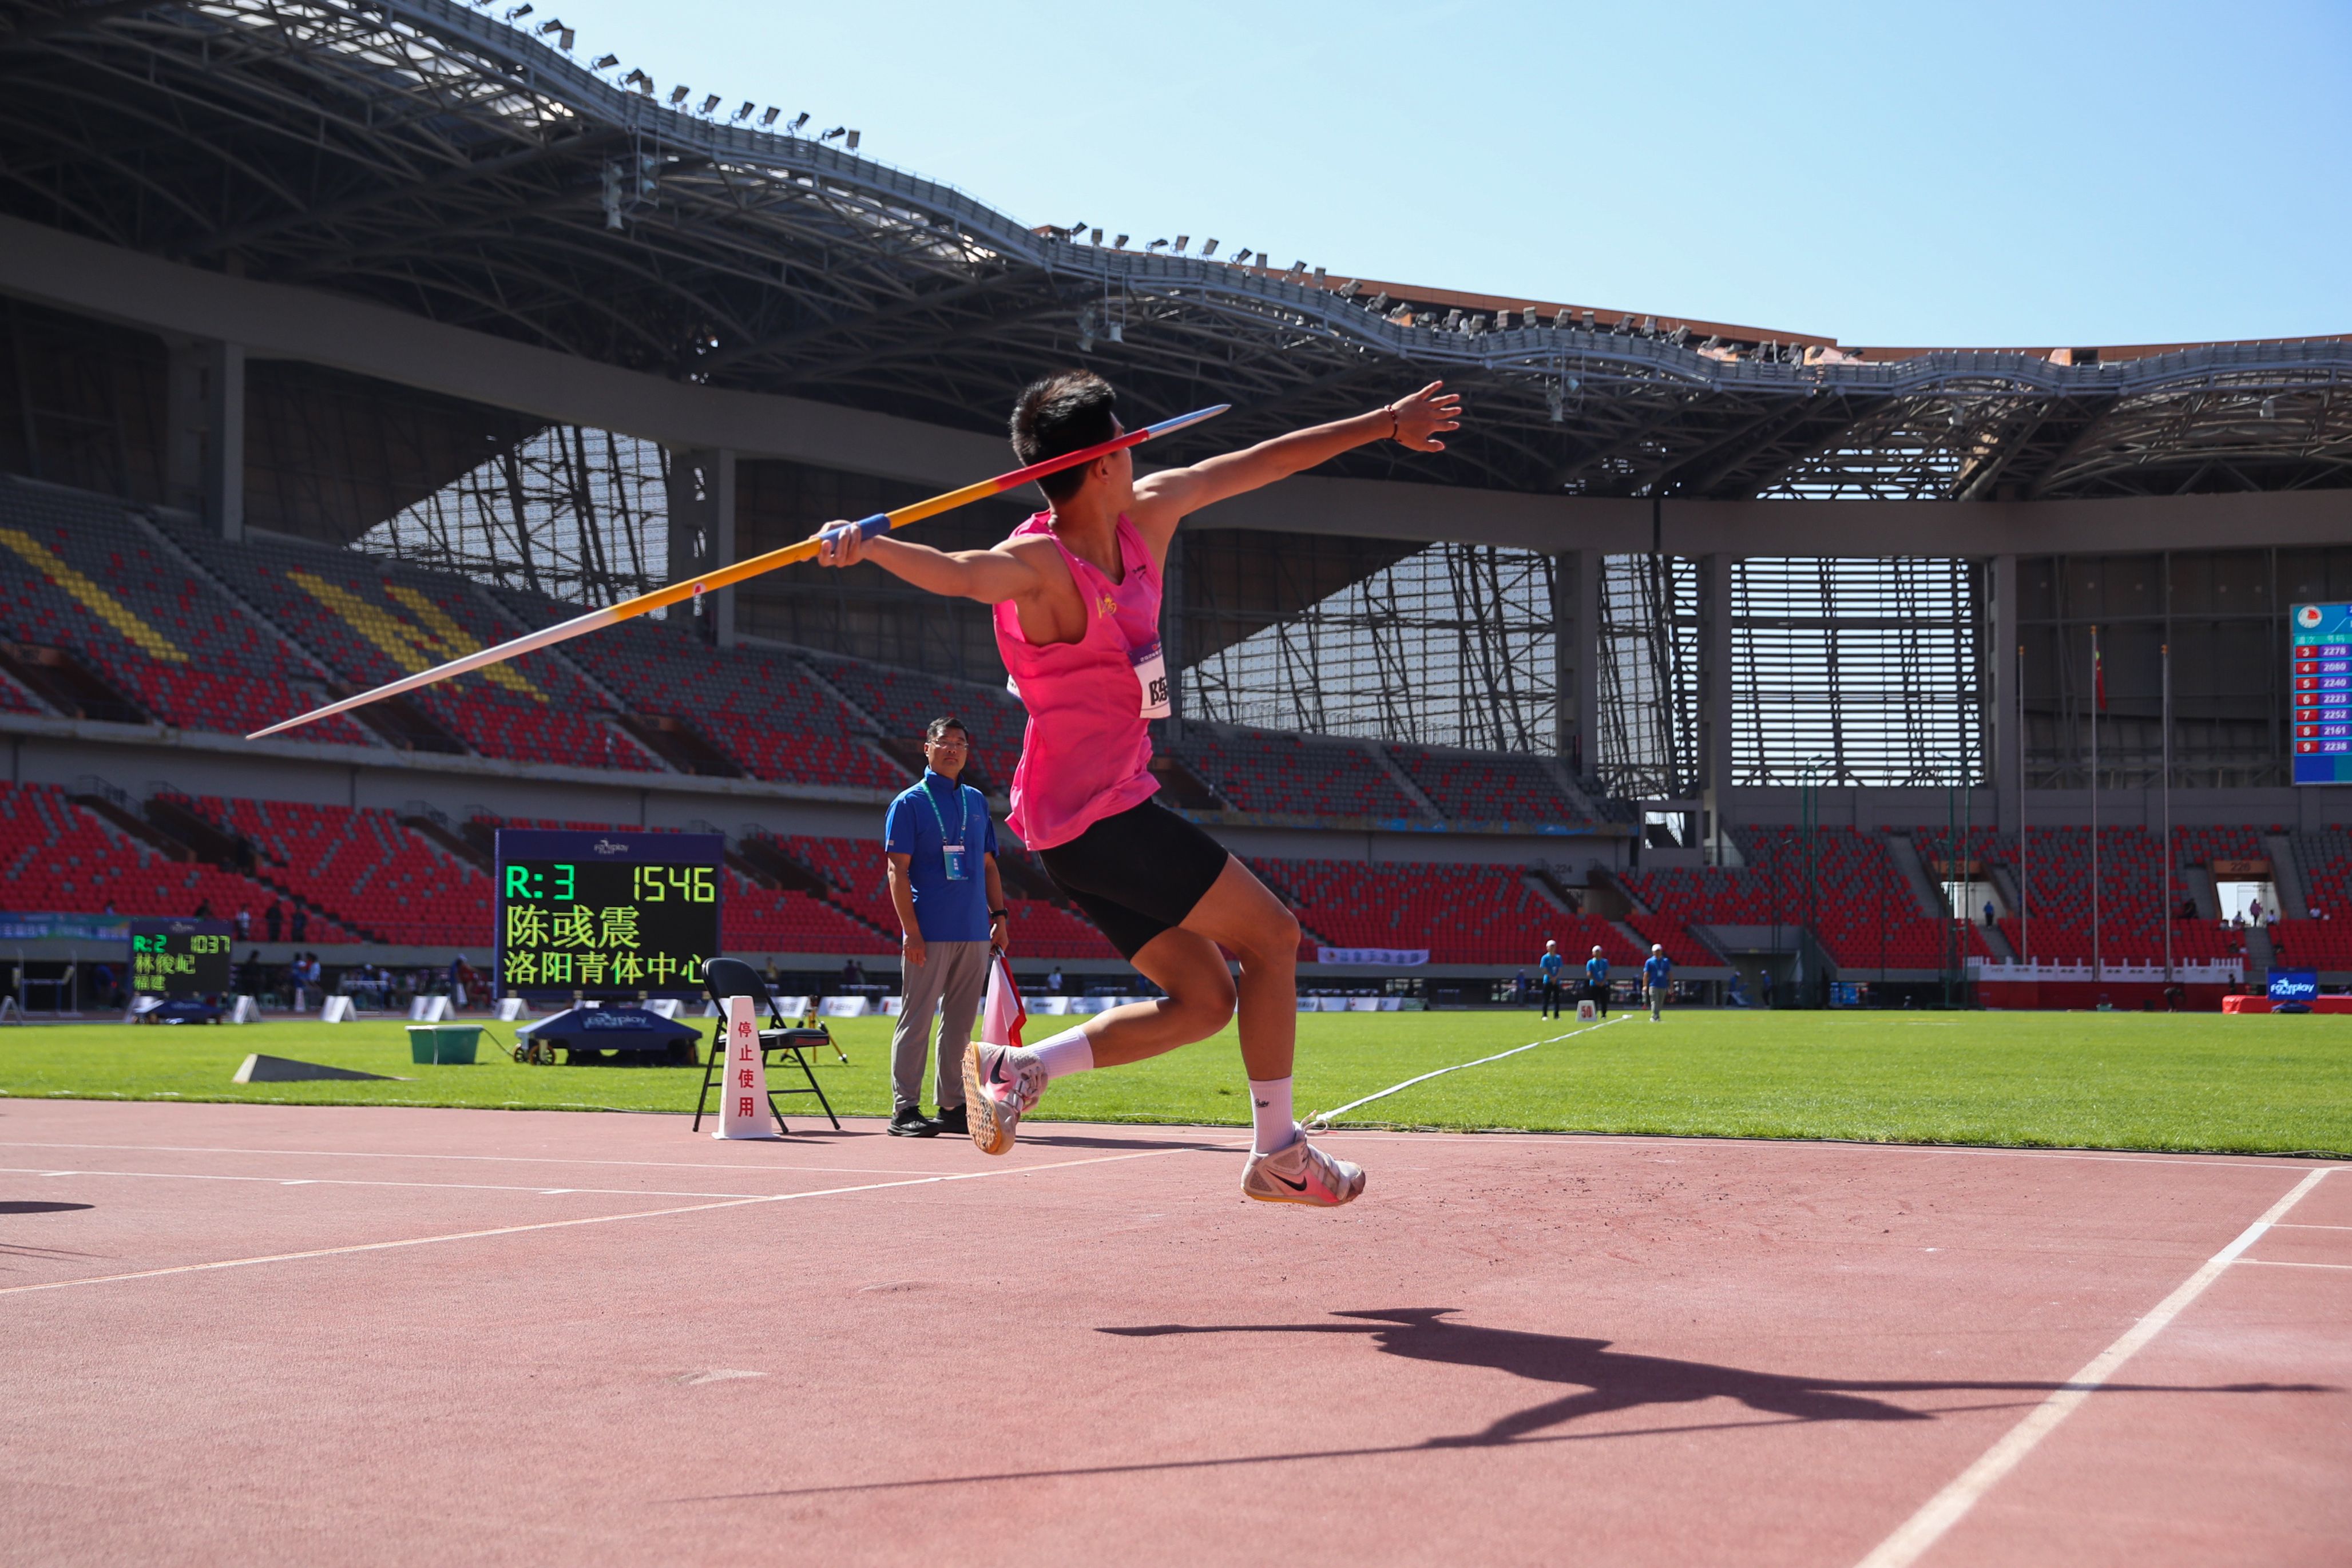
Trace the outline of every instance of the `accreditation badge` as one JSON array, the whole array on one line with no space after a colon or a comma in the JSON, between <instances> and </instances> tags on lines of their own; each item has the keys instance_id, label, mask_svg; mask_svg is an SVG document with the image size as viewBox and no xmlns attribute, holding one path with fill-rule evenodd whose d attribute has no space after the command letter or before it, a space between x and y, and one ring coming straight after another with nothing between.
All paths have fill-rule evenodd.
<instances>
[{"instance_id":1,"label":"accreditation badge","mask_svg":"<svg viewBox=\"0 0 2352 1568\"><path fill-rule=\"evenodd\" d=\"M1156 639L1150 643L1130 649L1129 656L1139 683L1140 717L1147 719L1171 717L1170 689L1161 644Z\"/></svg>"}]
</instances>

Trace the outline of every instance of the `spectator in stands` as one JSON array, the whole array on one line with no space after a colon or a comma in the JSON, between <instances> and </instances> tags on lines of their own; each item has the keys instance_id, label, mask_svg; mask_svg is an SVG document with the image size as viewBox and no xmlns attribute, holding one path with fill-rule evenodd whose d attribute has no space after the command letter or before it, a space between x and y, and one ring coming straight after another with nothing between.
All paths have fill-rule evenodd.
<instances>
[{"instance_id":1,"label":"spectator in stands","mask_svg":"<svg viewBox=\"0 0 2352 1568\"><path fill-rule=\"evenodd\" d=\"M307 910L298 904L291 912L289 935L289 941L299 945L306 940L307 931Z\"/></svg>"},{"instance_id":2,"label":"spectator in stands","mask_svg":"<svg viewBox=\"0 0 2352 1568\"><path fill-rule=\"evenodd\" d=\"M970 734L958 719L942 716L928 725L923 747L928 766L922 777L892 802L886 818L885 844L888 890L903 932L902 1003L893 1039L892 1070L895 1112L887 1131L896 1135L969 1134L961 1066L994 950L1002 950L1007 939L1007 915L999 872L995 830L985 796L959 780L970 754ZM936 1119L926 1119L920 1111L921 1082L937 1018Z\"/></svg>"},{"instance_id":3,"label":"spectator in stands","mask_svg":"<svg viewBox=\"0 0 2352 1568\"><path fill-rule=\"evenodd\" d=\"M1538 969L1540 977L1539 1017L1559 1017L1561 996L1560 988L1563 977L1565 959L1559 952L1557 941L1548 939L1545 951L1538 960Z\"/></svg>"},{"instance_id":4,"label":"spectator in stands","mask_svg":"<svg viewBox=\"0 0 2352 1568\"><path fill-rule=\"evenodd\" d=\"M1650 1013L1650 1021L1660 1021L1663 1008L1671 985L1671 961L1666 956L1662 944L1654 944L1643 970L1644 992Z\"/></svg>"},{"instance_id":5,"label":"spectator in stands","mask_svg":"<svg viewBox=\"0 0 2352 1568\"><path fill-rule=\"evenodd\" d=\"M274 900L264 914L263 924L266 939L273 945L279 941L283 925L283 909L281 901Z\"/></svg>"},{"instance_id":6,"label":"spectator in stands","mask_svg":"<svg viewBox=\"0 0 2352 1568\"><path fill-rule=\"evenodd\" d=\"M1983 920L1986 929L1991 929L1995 925L1996 909L1993 904L1989 898L1983 907Z\"/></svg>"},{"instance_id":7,"label":"spectator in stands","mask_svg":"<svg viewBox=\"0 0 2352 1568\"><path fill-rule=\"evenodd\" d=\"M213 918L208 898L200 897L194 912L193 918L200 920L208 920Z\"/></svg>"},{"instance_id":8,"label":"spectator in stands","mask_svg":"<svg viewBox=\"0 0 2352 1568\"><path fill-rule=\"evenodd\" d=\"M1610 965L1601 946L1596 945L1592 948L1585 967L1588 998L1594 1002L1598 1014L1604 1019L1607 1015L1610 983Z\"/></svg>"},{"instance_id":9,"label":"spectator in stands","mask_svg":"<svg viewBox=\"0 0 2352 1568\"><path fill-rule=\"evenodd\" d=\"M241 941L249 940L252 925L252 915L248 907L239 907L234 918L234 927L237 940Z\"/></svg>"}]
</instances>

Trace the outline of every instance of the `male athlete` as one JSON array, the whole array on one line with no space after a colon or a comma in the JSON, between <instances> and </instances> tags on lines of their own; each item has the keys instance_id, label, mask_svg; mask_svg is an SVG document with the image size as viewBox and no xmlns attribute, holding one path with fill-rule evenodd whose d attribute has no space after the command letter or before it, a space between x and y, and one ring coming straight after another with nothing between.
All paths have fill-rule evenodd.
<instances>
[{"instance_id":1,"label":"male athlete","mask_svg":"<svg viewBox=\"0 0 2352 1568\"><path fill-rule=\"evenodd\" d=\"M1252 1092L1255 1138L1242 1188L1250 1198L1335 1207L1362 1192L1363 1171L1311 1145L1292 1116L1297 920L1241 862L1194 824L1155 804L1148 722L1171 711L1159 636L1162 569L1172 535L1186 515L1383 439L1423 453L1444 450L1439 434L1458 428L1459 399L1435 383L1382 408L1138 480L1127 449L1040 480L1049 505L992 549L945 552L885 536L867 539L850 523L829 524L818 559L830 568L868 560L919 588L992 604L997 644L1029 716L1007 821L1050 876L1166 998L1119 1007L1026 1050L973 1043L963 1058L971 1137L984 1153L1003 1154L1050 1079L1150 1058L1217 1032L1238 1011L1241 1050ZM1023 392L1011 418L1013 451L1026 465L1122 434L1111 386L1089 371L1066 371L1035 382ZM1238 959L1238 987L1219 947Z\"/></svg>"},{"instance_id":2,"label":"male athlete","mask_svg":"<svg viewBox=\"0 0 2352 1568\"><path fill-rule=\"evenodd\" d=\"M1541 984L1539 1017L1560 1017L1560 979L1565 962L1556 939L1548 939L1538 964Z\"/></svg>"},{"instance_id":3,"label":"male athlete","mask_svg":"<svg viewBox=\"0 0 2352 1568\"><path fill-rule=\"evenodd\" d=\"M1660 1021L1662 1009L1670 988L1672 964L1661 944L1654 944L1643 970L1644 989L1650 1013L1650 1021Z\"/></svg>"},{"instance_id":4,"label":"male athlete","mask_svg":"<svg viewBox=\"0 0 2352 1568\"><path fill-rule=\"evenodd\" d=\"M1608 1013L1610 965L1600 945L1591 948L1591 955L1584 966L1588 998L1594 1002L1599 1016L1605 1019Z\"/></svg>"}]
</instances>

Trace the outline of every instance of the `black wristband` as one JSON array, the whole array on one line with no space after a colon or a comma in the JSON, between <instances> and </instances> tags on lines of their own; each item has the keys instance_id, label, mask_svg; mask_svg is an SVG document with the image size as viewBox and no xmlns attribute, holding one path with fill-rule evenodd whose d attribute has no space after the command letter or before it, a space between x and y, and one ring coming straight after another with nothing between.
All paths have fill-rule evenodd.
<instances>
[{"instance_id":1,"label":"black wristband","mask_svg":"<svg viewBox=\"0 0 2352 1568\"><path fill-rule=\"evenodd\" d=\"M1009 910L1000 908L991 910L989 914L991 918L1009 918Z\"/></svg>"}]
</instances>

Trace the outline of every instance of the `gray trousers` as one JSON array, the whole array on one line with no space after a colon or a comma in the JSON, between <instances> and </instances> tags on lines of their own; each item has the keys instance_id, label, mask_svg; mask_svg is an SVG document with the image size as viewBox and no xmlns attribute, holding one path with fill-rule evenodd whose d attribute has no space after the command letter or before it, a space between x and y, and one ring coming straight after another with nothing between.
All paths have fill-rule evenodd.
<instances>
[{"instance_id":1,"label":"gray trousers","mask_svg":"<svg viewBox=\"0 0 2352 1568\"><path fill-rule=\"evenodd\" d=\"M896 1108L919 1107L922 1076L935 1014L939 1022L936 1103L942 1109L964 1103L961 1062L989 976L989 941L929 941L924 965L903 964L903 1000L893 1035L892 1075Z\"/></svg>"}]
</instances>

